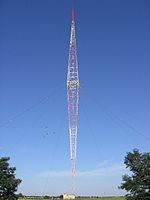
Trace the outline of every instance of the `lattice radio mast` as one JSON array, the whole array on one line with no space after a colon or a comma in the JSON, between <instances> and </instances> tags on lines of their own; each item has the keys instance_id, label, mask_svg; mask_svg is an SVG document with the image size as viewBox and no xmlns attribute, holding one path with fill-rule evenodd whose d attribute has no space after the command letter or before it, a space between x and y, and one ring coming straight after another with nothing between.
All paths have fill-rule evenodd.
<instances>
[{"instance_id":1,"label":"lattice radio mast","mask_svg":"<svg viewBox=\"0 0 150 200\"><path fill-rule=\"evenodd\" d=\"M71 27L70 46L68 64L67 86L68 102L68 118L69 124L70 144L70 154L72 166L72 192L75 193L75 184L76 164L76 156L77 142L78 122L78 111L79 91L79 84L78 69L78 65L76 48L76 44L75 27L74 12L74 8L72 11L72 22Z\"/></svg>"}]
</instances>

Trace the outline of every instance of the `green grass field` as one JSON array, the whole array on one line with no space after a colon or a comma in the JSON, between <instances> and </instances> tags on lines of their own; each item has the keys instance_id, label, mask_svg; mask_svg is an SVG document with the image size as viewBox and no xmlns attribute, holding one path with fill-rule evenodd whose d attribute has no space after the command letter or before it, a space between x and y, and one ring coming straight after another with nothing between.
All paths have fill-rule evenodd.
<instances>
[{"instance_id":1,"label":"green grass field","mask_svg":"<svg viewBox=\"0 0 150 200\"><path fill-rule=\"evenodd\" d=\"M92 200L125 200L125 198L123 197L104 197L100 198L92 198ZM84 198L86 199L83 198L82 200L90 200L90 198Z\"/></svg>"},{"instance_id":2,"label":"green grass field","mask_svg":"<svg viewBox=\"0 0 150 200\"><path fill-rule=\"evenodd\" d=\"M104 197L100 198L92 198L92 200L125 200L125 198L123 197ZM85 198L87 199L81 199L84 200L90 200L90 198Z\"/></svg>"}]
</instances>

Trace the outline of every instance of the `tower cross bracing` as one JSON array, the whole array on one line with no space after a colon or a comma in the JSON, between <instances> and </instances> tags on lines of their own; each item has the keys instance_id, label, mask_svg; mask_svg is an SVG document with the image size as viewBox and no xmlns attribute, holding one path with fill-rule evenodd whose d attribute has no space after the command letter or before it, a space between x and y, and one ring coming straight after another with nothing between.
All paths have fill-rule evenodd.
<instances>
[{"instance_id":1,"label":"tower cross bracing","mask_svg":"<svg viewBox=\"0 0 150 200\"><path fill-rule=\"evenodd\" d=\"M78 67L77 55L76 46L75 25L74 14L74 10L72 10L72 20L71 27L70 46L68 64L67 86L68 104L68 116L69 124L70 144L70 155L72 166L72 192L75 193L75 182L76 162L76 155L77 143L78 123L78 111L79 91L79 86Z\"/></svg>"}]
</instances>

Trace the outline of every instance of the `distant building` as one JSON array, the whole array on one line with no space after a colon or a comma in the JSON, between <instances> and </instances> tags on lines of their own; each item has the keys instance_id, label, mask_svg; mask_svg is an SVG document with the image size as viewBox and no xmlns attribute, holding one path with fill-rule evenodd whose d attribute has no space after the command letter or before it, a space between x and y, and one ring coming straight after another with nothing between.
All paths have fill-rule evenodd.
<instances>
[{"instance_id":1,"label":"distant building","mask_svg":"<svg viewBox=\"0 0 150 200\"><path fill-rule=\"evenodd\" d=\"M75 199L75 195L71 194L72 195L64 193L63 196L63 200L74 200Z\"/></svg>"}]
</instances>

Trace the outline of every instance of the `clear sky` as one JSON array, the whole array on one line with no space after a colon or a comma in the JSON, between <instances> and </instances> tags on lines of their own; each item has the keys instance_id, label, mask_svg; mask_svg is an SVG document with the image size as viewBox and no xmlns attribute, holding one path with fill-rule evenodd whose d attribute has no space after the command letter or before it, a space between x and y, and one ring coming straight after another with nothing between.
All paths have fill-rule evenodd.
<instances>
[{"instance_id":1,"label":"clear sky","mask_svg":"<svg viewBox=\"0 0 150 200\"><path fill-rule=\"evenodd\" d=\"M74 0L78 59L79 65L80 89L79 114L79 130L78 135L76 191L77 195L116 195L125 193L117 189L125 170L123 159L127 152L137 147L141 152L150 151L150 77L150 0ZM67 111L67 94L66 90L67 68L71 19L72 0L0 0L0 106L0 156L11 156L10 164L17 167L17 177L23 179L18 191L27 194L40 194L59 195L65 192L71 193L71 173Z\"/></svg>"}]
</instances>

